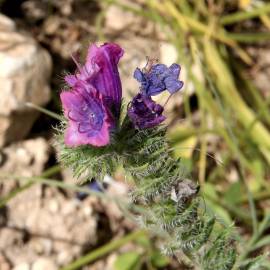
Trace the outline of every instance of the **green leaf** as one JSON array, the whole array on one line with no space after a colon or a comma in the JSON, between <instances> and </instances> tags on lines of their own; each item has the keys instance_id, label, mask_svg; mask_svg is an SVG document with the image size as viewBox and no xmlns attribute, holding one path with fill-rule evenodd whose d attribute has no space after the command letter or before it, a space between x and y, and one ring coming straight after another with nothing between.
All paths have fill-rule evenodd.
<instances>
[{"instance_id":1,"label":"green leaf","mask_svg":"<svg viewBox=\"0 0 270 270\"><path fill-rule=\"evenodd\" d=\"M124 253L118 256L114 264L114 270L138 270L141 264L141 254L138 254L140 253L133 251L135 252L130 252Z\"/></svg>"},{"instance_id":2,"label":"green leaf","mask_svg":"<svg viewBox=\"0 0 270 270\"><path fill-rule=\"evenodd\" d=\"M161 268L167 266L169 264L169 260L168 257L166 257L159 252L158 251L154 251L151 257L151 262L153 266L157 268Z\"/></svg>"},{"instance_id":3,"label":"green leaf","mask_svg":"<svg viewBox=\"0 0 270 270\"><path fill-rule=\"evenodd\" d=\"M206 197L213 199L218 200L218 195L213 184L209 183L204 183L204 185L202 187L203 194L207 196Z\"/></svg>"},{"instance_id":4,"label":"green leaf","mask_svg":"<svg viewBox=\"0 0 270 270\"><path fill-rule=\"evenodd\" d=\"M264 262L266 259L265 255L262 255L257 257L248 259L243 262L242 263L239 269L242 270L260 270L265 269L263 266Z\"/></svg>"},{"instance_id":5,"label":"green leaf","mask_svg":"<svg viewBox=\"0 0 270 270\"><path fill-rule=\"evenodd\" d=\"M233 183L225 193L224 196L224 200L225 200L230 203L233 204L237 203L242 196L243 192L242 186L240 181Z\"/></svg>"},{"instance_id":6,"label":"green leaf","mask_svg":"<svg viewBox=\"0 0 270 270\"><path fill-rule=\"evenodd\" d=\"M136 239L135 242L139 244L141 246L146 248L150 248L151 247L151 243L149 237L146 235L142 235Z\"/></svg>"},{"instance_id":7,"label":"green leaf","mask_svg":"<svg viewBox=\"0 0 270 270\"><path fill-rule=\"evenodd\" d=\"M206 199L205 199L207 206L220 218L228 225L232 224L233 221L232 220L230 215L227 210L222 207L219 205L210 200Z\"/></svg>"},{"instance_id":8,"label":"green leaf","mask_svg":"<svg viewBox=\"0 0 270 270\"><path fill-rule=\"evenodd\" d=\"M248 186L252 193L258 192L259 191L263 188L264 184L264 169L263 165L260 160L256 159L252 161L251 162L253 168L254 176L250 176L247 182Z\"/></svg>"},{"instance_id":9,"label":"green leaf","mask_svg":"<svg viewBox=\"0 0 270 270\"><path fill-rule=\"evenodd\" d=\"M262 247L268 245L270 245L270 237L269 235L265 237L258 241L254 246L253 248L252 246L252 250L254 250Z\"/></svg>"}]
</instances>

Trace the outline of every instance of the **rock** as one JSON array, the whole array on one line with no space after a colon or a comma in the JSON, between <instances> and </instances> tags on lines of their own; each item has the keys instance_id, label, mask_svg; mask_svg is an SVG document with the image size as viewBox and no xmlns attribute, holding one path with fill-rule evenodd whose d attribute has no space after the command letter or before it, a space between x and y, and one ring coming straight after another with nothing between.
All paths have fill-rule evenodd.
<instances>
[{"instance_id":1,"label":"rock","mask_svg":"<svg viewBox=\"0 0 270 270\"><path fill-rule=\"evenodd\" d=\"M45 139L41 138L37 138L35 139L31 139L21 142L15 143L9 146L4 148L0 154L2 161L0 165L0 170L2 174L7 174L7 177L0 182L0 197L6 195L16 188L22 184L8 175L19 175L25 177L29 177L41 174L48 160L49 156L49 146ZM36 199L41 197L41 185L35 185L25 192L20 193L12 200L8 204L9 209L14 205L12 204L20 205L20 207L25 207L24 200L30 203L35 202L40 202ZM21 212L17 212L17 218L20 220L19 216ZM33 203L32 208L36 207ZM0 235L1 237L1 230Z\"/></svg>"},{"instance_id":2,"label":"rock","mask_svg":"<svg viewBox=\"0 0 270 270\"><path fill-rule=\"evenodd\" d=\"M106 10L105 24L106 28L107 28L113 31L120 31L124 29L126 29L135 24L136 25L140 19L140 17L134 15L134 13L128 12L115 5L110 5L107 11Z\"/></svg>"},{"instance_id":3,"label":"rock","mask_svg":"<svg viewBox=\"0 0 270 270\"><path fill-rule=\"evenodd\" d=\"M5 226L7 222L8 218L8 210L6 206L2 207L0 209L0 228Z\"/></svg>"},{"instance_id":4,"label":"rock","mask_svg":"<svg viewBox=\"0 0 270 270\"><path fill-rule=\"evenodd\" d=\"M30 241L29 248L30 248L37 254L48 256L52 253L53 243L54 242L50 239L45 239L47 238L42 239L34 238Z\"/></svg>"},{"instance_id":5,"label":"rock","mask_svg":"<svg viewBox=\"0 0 270 270\"><path fill-rule=\"evenodd\" d=\"M118 257L116 253L113 253L109 255L106 260L106 266L105 270L108 270L115 269L115 266L114 265L117 258Z\"/></svg>"},{"instance_id":6,"label":"rock","mask_svg":"<svg viewBox=\"0 0 270 270\"><path fill-rule=\"evenodd\" d=\"M266 100L270 98L270 93L268 85L269 84L270 68L270 53L269 46L263 47L263 46L259 48L250 46L252 47L247 49L247 52L251 55L253 59L256 59L256 61L252 68L249 72L250 74L247 73L245 76L250 80L251 80L261 93L264 99Z\"/></svg>"},{"instance_id":7,"label":"rock","mask_svg":"<svg viewBox=\"0 0 270 270\"><path fill-rule=\"evenodd\" d=\"M3 251L5 250L5 254L7 257L7 258L9 257L6 251L7 251L8 248L7 247L15 245L19 245L22 241L22 234L19 232L15 230L10 229L12 228L3 227L0 231L0 250Z\"/></svg>"},{"instance_id":8,"label":"rock","mask_svg":"<svg viewBox=\"0 0 270 270\"><path fill-rule=\"evenodd\" d=\"M60 208L59 202L57 200L51 199L49 202L48 207L50 212L53 213L57 213L59 210L59 206Z\"/></svg>"},{"instance_id":9,"label":"rock","mask_svg":"<svg viewBox=\"0 0 270 270\"><path fill-rule=\"evenodd\" d=\"M59 265L63 266L68 264L71 263L74 258L74 256L72 252L73 251L68 250L64 250L60 252L59 252L56 259L58 265Z\"/></svg>"},{"instance_id":10,"label":"rock","mask_svg":"<svg viewBox=\"0 0 270 270\"><path fill-rule=\"evenodd\" d=\"M56 33L61 26L61 22L57 16L50 16L49 18L45 20L44 25L44 30L47 35L52 35Z\"/></svg>"},{"instance_id":11,"label":"rock","mask_svg":"<svg viewBox=\"0 0 270 270\"><path fill-rule=\"evenodd\" d=\"M6 204L7 218L4 224L5 226L0 231L0 251L4 250L7 257L11 263L20 269L27 266L22 263L29 262L28 258L33 258L34 250L36 250L32 248L28 250L27 246L23 245L24 241L28 236L27 227L26 225L28 220L27 217L31 217L29 213L37 211L40 209L40 200L42 192L40 185L35 185L25 191L20 193ZM48 159L49 155L49 147L45 139L41 138L37 138L13 144L3 149L1 154L2 158L0 169L2 174L15 174L28 177L41 174ZM5 178L0 184L0 197L6 195L20 184L12 179ZM38 247L44 254L48 249L48 243L41 237L42 248Z\"/></svg>"},{"instance_id":12,"label":"rock","mask_svg":"<svg viewBox=\"0 0 270 270\"><path fill-rule=\"evenodd\" d=\"M106 9L105 18L105 24L104 29L109 35L113 34L127 37L128 35L132 40L136 35L147 36L151 40L155 31L156 26L154 22L132 12L124 9L116 5L111 5ZM123 0L121 4L126 4L131 7L135 9L140 8L138 4L133 1L127 0Z\"/></svg>"},{"instance_id":13,"label":"rock","mask_svg":"<svg viewBox=\"0 0 270 270\"><path fill-rule=\"evenodd\" d=\"M50 149L48 144L46 140L42 138L34 138L36 139L31 139L20 142L18 142L4 148L0 154L2 161L0 165L1 172L6 173L15 174L23 176L28 177L41 174L47 161L48 161Z\"/></svg>"},{"instance_id":14,"label":"rock","mask_svg":"<svg viewBox=\"0 0 270 270\"><path fill-rule=\"evenodd\" d=\"M25 263L21 263L17 265L12 269L15 270L30 270L31 268L31 266L29 264Z\"/></svg>"},{"instance_id":15,"label":"rock","mask_svg":"<svg viewBox=\"0 0 270 270\"><path fill-rule=\"evenodd\" d=\"M33 265L31 269L56 269L52 267L36 268L45 265L44 258L50 257L53 262L58 265L65 265L73 260L81 254L86 246L92 246L96 245L97 237L97 220L95 212L92 208L89 199L82 202L75 199L68 199L60 192L57 189L48 187L41 194L41 185L35 185L21 193L14 198L8 203L9 211L9 217L6 225L7 229L0 230L0 250L5 249L5 253L10 262L15 265L26 262ZM27 242L23 241L28 238Z\"/></svg>"},{"instance_id":16,"label":"rock","mask_svg":"<svg viewBox=\"0 0 270 270\"><path fill-rule=\"evenodd\" d=\"M12 20L5 16L1 14L0 15L0 31L14 31L16 27L15 23Z\"/></svg>"},{"instance_id":17,"label":"rock","mask_svg":"<svg viewBox=\"0 0 270 270\"><path fill-rule=\"evenodd\" d=\"M160 62L167 65L171 65L172 63L176 63L178 56L177 50L176 49L173 45L169 43L163 42L160 46Z\"/></svg>"},{"instance_id":18,"label":"rock","mask_svg":"<svg viewBox=\"0 0 270 270\"><path fill-rule=\"evenodd\" d=\"M46 12L48 8L48 4L44 1L23 1L22 5L21 5L25 18L31 22L36 22L45 18L48 13Z\"/></svg>"},{"instance_id":19,"label":"rock","mask_svg":"<svg viewBox=\"0 0 270 270\"><path fill-rule=\"evenodd\" d=\"M57 270L57 268L55 264L51 259L47 258L39 258L38 260L33 263L31 270Z\"/></svg>"},{"instance_id":20,"label":"rock","mask_svg":"<svg viewBox=\"0 0 270 270\"><path fill-rule=\"evenodd\" d=\"M11 270L11 267L9 263L5 257L1 252L0 254L0 269L3 270Z\"/></svg>"},{"instance_id":21,"label":"rock","mask_svg":"<svg viewBox=\"0 0 270 270\"><path fill-rule=\"evenodd\" d=\"M34 39L16 31L13 22L1 15L0 20L0 90L1 94L0 105L0 147L10 142L19 140L25 137L31 128L39 113L33 109L26 107L25 103L30 102L40 106L46 105L50 98L49 79L51 71L51 59L48 53L43 49L38 46Z\"/></svg>"}]
</instances>

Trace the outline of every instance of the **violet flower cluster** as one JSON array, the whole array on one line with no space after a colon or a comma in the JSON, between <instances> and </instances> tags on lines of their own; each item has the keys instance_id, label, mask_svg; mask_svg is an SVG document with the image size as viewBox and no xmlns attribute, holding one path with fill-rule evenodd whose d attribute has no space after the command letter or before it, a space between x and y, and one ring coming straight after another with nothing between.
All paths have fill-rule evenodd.
<instances>
[{"instance_id":1,"label":"violet flower cluster","mask_svg":"<svg viewBox=\"0 0 270 270\"><path fill-rule=\"evenodd\" d=\"M122 93L121 83L117 66L119 60L123 54L122 48L116 44L110 43L106 43L100 47L93 45L89 47L85 65L82 66L77 63L78 70L76 74L66 76L65 80L71 89L68 91L63 91L60 96L64 110L64 114L68 121L68 127L65 133L65 144L71 147L82 145L106 146L110 141L110 131L116 126L116 122L120 112Z\"/></svg>"},{"instance_id":2,"label":"violet flower cluster","mask_svg":"<svg viewBox=\"0 0 270 270\"><path fill-rule=\"evenodd\" d=\"M122 87L117 65L123 54L123 50L119 45L112 43L106 43L99 47L94 44L89 47L85 64L81 65L74 59L77 66L77 70L75 74L65 76L65 80L70 89L61 92L60 96L64 111L64 115L68 121L68 125L65 134L65 144L70 147L76 147L82 145L105 146L110 143L111 132L115 130L119 119L122 95ZM172 94L180 90L183 86L183 82L178 79L180 72L180 66L174 63L169 67L162 64L155 64L141 70L137 68L134 73L134 78L138 80L141 84L140 91L129 104L127 112L129 118L135 128L142 129L155 127L165 120L165 116L162 115L164 108L160 105L153 101L151 97L167 90Z\"/></svg>"},{"instance_id":3,"label":"violet flower cluster","mask_svg":"<svg viewBox=\"0 0 270 270\"><path fill-rule=\"evenodd\" d=\"M162 115L164 108L160 105L153 101L151 97L157 95L166 90L173 94L178 91L183 87L183 82L178 80L180 73L180 66L176 64L172 64L169 68L163 64L158 64L154 65L150 64L150 67L146 67L142 72L138 67L134 73L134 78L141 83L140 92L132 101L128 109L128 114L133 123L135 127L141 129L154 127L160 124L165 120L165 116Z\"/></svg>"}]
</instances>

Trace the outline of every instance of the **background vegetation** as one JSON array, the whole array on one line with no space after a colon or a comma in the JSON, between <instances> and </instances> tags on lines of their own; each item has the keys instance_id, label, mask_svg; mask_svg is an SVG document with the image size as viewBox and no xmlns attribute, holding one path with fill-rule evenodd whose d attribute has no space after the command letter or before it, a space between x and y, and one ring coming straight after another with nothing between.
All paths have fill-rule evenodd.
<instances>
[{"instance_id":1,"label":"background vegetation","mask_svg":"<svg viewBox=\"0 0 270 270\"><path fill-rule=\"evenodd\" d=\"M226 226L234 225L233 232L238 242L239 257L237 262L248 262L257 255L262 254L263 263L259 266L270 270L270 264L268 255L270 244L270 91L270 72L260 59L270 57L270 4L266 1L238 0L239 1L213 0L206 1L200 0L149 0L132 2L117 0L101 0L101 10L95 20L95 29L100 41L111 39L103 29L104 20L107 10L112 6L120 7L128 17L132 13L151 21L164 32L164 39L175 47L178 54L178 60L186 76L182 102L169 119L169 138L176 157L181 157L186 167L192 171L192 177L200 183L202 188L201 193L207 208L211 209ZM166 269L170 264L170 259L161 256L153 246L144 231L135 231L121 239L115 240L85 255L62 269L77 269L98 259L127 243L135 240L142 250L121 254L115 261L115 270L150 269ZM0 199L0 208L15 196L37 182L65 189L71 189L101 196L106 198L106 194L96 194L86 188L68 184L49 178L61 169L55 164L40 176L29 179L18 188ZM48 110L59 113L60 109L57 94L53 102L48 105ZM265 74L266 78L264 82L260 74ZM131 211L132 206L128 205L126 210ZM57 119L56 114L50 114ZM188 269L186 264L182 269Z\"/></svg>"}]
</instances>

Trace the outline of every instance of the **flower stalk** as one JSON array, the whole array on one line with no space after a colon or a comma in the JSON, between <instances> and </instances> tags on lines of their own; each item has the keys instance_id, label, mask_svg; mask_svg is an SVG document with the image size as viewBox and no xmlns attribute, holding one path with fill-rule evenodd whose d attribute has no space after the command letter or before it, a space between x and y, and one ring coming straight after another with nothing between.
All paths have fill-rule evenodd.
<instances>
[{"instance_id":1,"label":"flower stalk","mask_svg":"<svg viewBox=\"0 0 270 270\"><path fill-rule=\"evenodd\" d=\"M180 66L173 63L170 67L150 61L142 70L137 68L134 73L134 77L140 84L139 92L129 104L123 122L120 121L119 112L122 91L117 66L118 61L122 55L123 51L118 45L108 43L100 47L91 46L84 67L77 63L78 69L76 73L65 78L71 90L62 92L61 97L65 117L67 121L63 121L58 128L57 142L59 151L59 160L66 166L72 169L75 178L80 178L82 183L94 178L101 181L107 173L111 175L120 164L124 169L128 178L133 180L134 186L131 197L134 203L144 207L144 213L135 213L141 225L150 232L168 235L162 248L163 252L168 255L181 254L189 258L194 265L206 270L214 269L229 270L233 267L236 257L236 248L230 230L217 222L215 216L206 210L204 203L200 196L200 187L196 182L192 181L180 161L173 158L166 137L166 127L160 124L166 119L163 115L163 107L152 100L152 96L167 90L172 94L182 89L184 83L178 79L180 72Z\"/></svg>"}]
</instances>

